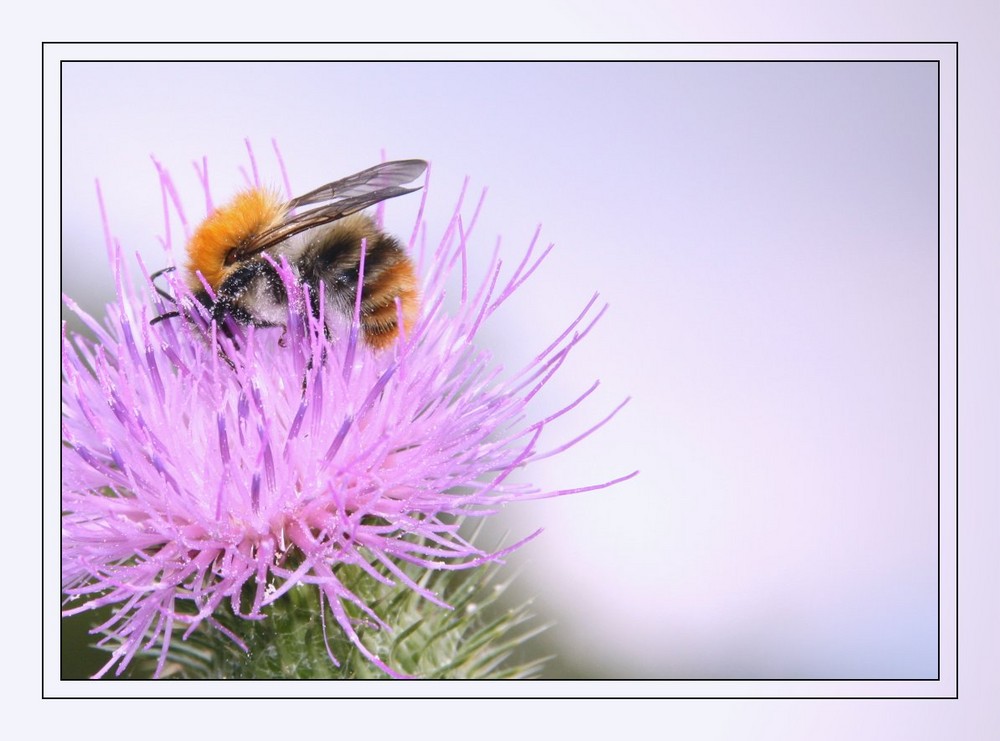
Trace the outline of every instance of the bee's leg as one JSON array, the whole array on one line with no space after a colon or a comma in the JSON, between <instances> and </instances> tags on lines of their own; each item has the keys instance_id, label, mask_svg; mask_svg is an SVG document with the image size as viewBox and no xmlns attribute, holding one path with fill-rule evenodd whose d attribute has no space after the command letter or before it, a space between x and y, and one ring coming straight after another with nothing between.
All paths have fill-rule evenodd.
<instances>
[{"instance_id":1,"label":"bee's leg","mask_svg":"<svg viewBox=\"0 0 1000 741\"><path fill-rule=\"evenodd\" d=\"M230 297L219 293L214 303L210 304L212 317L218 331L231 342L234 350L239 352L245 341L245 336L242 329L247 324L245 312L232 304ZM218 355L229 365L231 369L236 370L236 364L228 355L222 344L217 342Z\"/></svg>"},{"instance_id":2,"label":"bee's leg","mask_svg":"<svg viewBox=\"0 0 1000 741\"><path fill-rule=\"evenodd\" d=\"M236 367L235 363L229 356L221 343L217 342L217 351L220 358L225 361L230 368L235 371ZM240 348L237 341L230 332L224 332L233 344L234 349L239 350Z\"/></svg>"},{"instance_id":3,"label":"bee's leg","mask_svg":"<svg viewBox=\"0 0 1000 741\"><path fill-rule=\"evenodd\" d=\"M219 357L234 371L236 370L236 366L233 360L230 358L222 347L219 347L218 350Z\"/></svg>"}]
</instances>

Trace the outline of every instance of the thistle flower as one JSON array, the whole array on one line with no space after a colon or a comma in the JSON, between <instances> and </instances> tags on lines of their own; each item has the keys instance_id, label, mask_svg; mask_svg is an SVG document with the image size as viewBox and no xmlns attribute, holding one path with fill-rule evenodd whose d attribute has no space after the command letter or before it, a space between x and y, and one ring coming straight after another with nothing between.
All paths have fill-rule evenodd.
<instances>
[{"instance_id":1,"label":"thistle flower","mask_svg":"<svg viewBox=\"0 0 1000 741\"><path fill-rule=\"evenodd\" d=\"M109 605L112 617L94 630L113 654L96 676L125 669L138 652L154 651L159 677L175 644L200 629L225 637L242 652L248 651L247 633L306 590L321 621L325 655L337 667L347 646L390 677L405 675L362 636L399 630L374 603L370 585L400 588L444 610L452 606L423 574L472 569L497 561L539 533L533 533L506 549L489 552L458 532L464 518L489 516L505 503L603 488L634 475L582 488L544 491L512 481L511 472L568 448L605 423L614 412L575 438L546 451L538 446L543 429L595 391L596 383L563 409L543 419L529 420L527 406L598 319L595 295L563 333L521 370L505 374L476 340L483 325L533 273L552 247L534 257L538 231L513 274L502 283L498 251L478 286L468 280L466 252L482 199L467 226L461 216L465 186L453 215L433 253L428 255L422 202L409 245L425 266L422 317L391 348L377 352L358 341L359 313L339 325L323 309L314 317L309 294L286 262L274 263L289 296L286 328L220 328L192 302L183 281L170 281L178 303L188 306L192 316L151 324L151 319L172 309L154 290L140 259L145 281L135 287L104 219L117 293L102 322L90 316L66 296L63 300L95 334L95 341L63 332L63 583L67 616ZM185 219L168 172L158 166L165 200ZM445 311L445 287L453 273L460 273L458 308Z\"/></svg>"}]
</instances>

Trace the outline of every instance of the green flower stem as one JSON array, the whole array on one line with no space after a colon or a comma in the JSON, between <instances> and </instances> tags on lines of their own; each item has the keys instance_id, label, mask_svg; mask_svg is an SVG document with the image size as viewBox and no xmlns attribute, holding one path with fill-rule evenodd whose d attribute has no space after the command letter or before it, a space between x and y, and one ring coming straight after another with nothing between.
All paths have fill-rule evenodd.
<instances>
[{"instance_id":1,"label":"green flower stem","mask_svg":"<svg viewBox=\"0 0 1000 741\"><path fill-rule=\"evenodd\" d=\"M340 566L337 576L390 626L392 631L379 630L352 605L345 605L366 648L399 672L418 678L525 678L537 675L546 659L517 659L525 651L524 644L548 626L536 626L526 604L506 609L497 603L508 584L495 582L498 566L488 565L468 570L432 572L413 570L411 575L454 607L450 611L428 602L405 585L389 586L376 581L356 567ZM205 626L183 642L179 631L175 631L164 676L189 678L298 679L359 679L387 677L345 635L327 610L325 642L318 589L301 583L266 608L266 619L254 621L234 617L227 606L213 617L243 640L249 649L247 653L219 631ZM145 653L132 675L151 675L159 647ZM327 643L340 665L336 667L327 653Z\"/></svg>"}]
</instances>

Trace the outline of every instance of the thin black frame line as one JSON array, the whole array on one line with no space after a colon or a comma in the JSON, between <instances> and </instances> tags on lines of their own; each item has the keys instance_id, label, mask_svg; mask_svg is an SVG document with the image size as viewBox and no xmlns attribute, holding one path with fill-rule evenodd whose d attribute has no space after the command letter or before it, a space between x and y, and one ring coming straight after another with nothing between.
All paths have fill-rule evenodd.
<instances>
[{"instance_id":1,"label":"thin black frame line","mask_svg":"<svg viewBox=\"0 0 1000 741\"><path fill-rule=\"evenodd\" d=\"M937 635L938 639L937 676L941 676L942 637L941 622L942 611L941 606L941 435L941 72L939 63L937 70L937 195L936 200L937 214L937 337L938 335L936 372L937 380L937 558Z\"/></svg>"},{"instance_id":2,"label":"thin black frame line","mask_svg":"<svg viewBox=\"0 0 1000 741\"><path fill-rule=\"evenodd\" d=\"M598 60L588 59L479 59L475 58L463 59L293 59L207 59L195 58L181 59L73 58L59 59L60 64L170 64L182 65L187 64L349 64L589 64L652 64L659 63L682 64L844 64L868 64L885 63L900 64L917 63L940 64L940 59L927 58L901 59L890 58L870 59L783 59L779 60L761 59L715 59L711 60L658 58L625 60L621 59Z\"/></svg>"},{"instance_id":3,"label":"thin black frame line","mask_svg":"<svg viewBox=\"0 0 1000 741\"><path fill-rule=\"evenodd\" d=\"M938 306L938 385L938 427L937 431L938 447L938 665L936 678L879 679L865 679L843 678L823 679L819 678L791 679L757 678L742 679L730 678L721 679L717 678L671 679L667 680L661 679L605 679L600 681L638 681L707 682L730 681L751 682L774 682L778 681L795 682L842 682L846 681L855 682L925 682L940 681L941 649L941 586L941 538L940 519L941 503L940 496L941 490L940 461L941 457L940 442L940 383L940 345L941 341L940 332L940 314L941 302L940 287L941 283L940 268L940 239L941 235L940 228L941 216L940 212L941 196L941 145L940 136L941 110L940 99L941 95L940 78L940 66L941 60L923 60L911 59L909 60L869 60L875 62L881 61L904 62L935 62L937 66L937 111L938 115L937 124L938 174L938 192L937 196L938 204L938 274L937 278L938 288L937 302ZM955 700L958 696L958 670L959 666L958 645L958 610L959 606L958 589L958 488L959 481L958 468L958 402L959 398L958 379L958 259L957 249L959 232L958 226L957 211L959 202L958 185L958 160L957 156L958 142L958 83L959 79L958 60L958 42L939 42L943 43L953 43L955 47L955 94L956 100L955 104L956 128L955 138L956 146L956 192L955 196L956 214L956 255L955 259L956 269L956 395L956 522L956 592L955 596L956 616L956 656L955 660L956 664L956 683ZM661 61L676 63L709 61L718 62L740 62L741 60L596 60L600 62L613 61L640 62ZM853 699L837 697L820 698L793 696L786 698L756 698L751 696L745 699ZM63 175L62 162L62 106L60 104L60 179ZM804 61L819 62L828 61L841 63L845 62L864 61L862 60L799 60ZM894 696L882 699L950 699L946 697L936 696L932 698L903 698ZM60 60L60 90L63 86L63 64L69 60ZM753 62L793 62L797 60L743 60ZM581 678L574 680L541 680L544 681L584 681L589 682L594 680ZM689 699L728 699L704 697L705 698L686 698ZM855 699L881 699L869 696ZM42 100L43 121L44 123L44 94ZM178 62L193 61L195 60L164 60ZM45 61L44 47L46 42L43 42L43 66ZM60 201L60 218L62 218L62 201ZM90 681L88 680L59 680L63 681ZM789 44L799 44L799 42L785 42ZM893 42L901 44L906 44L911 42ZM83 62L100 60L77 60ZM44 539L44 516L43 518L43 541ZM44 574L44 553L42 561ZM43 144L43 164L44 162L44 142ZM514 60L494 60L498 61L516 61ZM84 42L72 42L77 45ZM309 60L290 60L294 61L311 61ZM373 60L354 60L358 61L375 61ZM44 196L43 198L43 215L44 213ZM44 362L44 345L43 347L43 364ZM44 486L44 469L43 471L43 488ZM125 44L131 42L115 42ZM127 61L125 60L108 60L112 61ZM573 61L571 60L555 60L559 61ZM877 42L863 42L867 43L879 43ZM388 60L392 61L404 61L402 60ZM826 42L832 44L838 42Z\"/></svg>"},{"instance_id":4,"label":"thin black frame line","mask_svg":"<svg viewBox=\"0 0 1000 741\"><path fill-rule=\"evenodd\" d=\"M485 700L508 701L535 700L539 701L568 700L572 701L587 700L685 701L693 700L712 701L724 700L837 701L893 700L910 701L956 701L958 696L829 696L819 697L790 695L786 696L757 696L753 695L727 696L631 696L606 694L585 696L536 695L484 696L427 696L421 695L381 696L359 695L333 696L306 695L270 696L186 695L155 696L107 695L85 695L61 696L43 699L76 700L135 700L139 701L160 700L232 700L244 702L248 700L317 700L325 702L334 701L355 701L370 700L382 702L400 700L409 701L462 700L481 701ZM339 680L315 680L333 682ZM214 680L228 682L232 680Z\"/></svg>"},{"instance_id":5,"label":"thin black frame line","mask_svg":"<svg viewBox=\"0 0 1000 741\"><path fill-rule=\"evenodd\" d=\"M882 41L745 41L614 41L604 40L582 41L458 41L451 40L437 41L284 41L150 41L49 41L41 42L43 48L47 45L76 46L278 46L498 46L756 46L900 46L958 45L959 41L902 41L898 40Z\"/></svg>"},{"instance_id":6,"label":"thin black frame line","mask_svg":"<svg viewBox=\"0 0 1000 741\"><path fill-rule=\"evenodd\" d=\"M940 600L940 371L938 367L938 463L938 511L939 515L938 524L938 651L937 678L873 679L843 678L805 678L799 679L777 678L707 678L673 679L665 681L763 681L769 682L782 681L831 681L835 682L850 681L880 681L926 682L928 681L940 681L941 636L940 615L941 611ZM939 211L938 244L938 356L940 361L940 67L938 63L938 148L939 156L938 179L938 203ZM610 679L600 681L664 681L659 679L621 680ZM60 64L60 83L62 83L62 64ZM762 60L766 61L789 61L787 60ZM565 680L546 680L541 681L567 681ZM60 155L62 143L60 136ZM585 679L575 681L593 681ZM919 60L902 60L914 62Z\"/></svg>"},{"instance_id":7,"label":"thin black frame line","mask_svg":"<svg viewBox=\"0 0 1000 741\"><path fill-rule=\"evenodd\" d=\"M955 382L955 698L959 696L959 641L960 629L959 608L960 580L959 563L960 554L959 541L959 470L959 439L960 431L959 416L960 412L959 399L959 314L960 307L959 294L959 191L960 183L959 172L960 152L959 137L959 50L957 42L955 48L955 213Z\"/></svg>"}]
</instances>

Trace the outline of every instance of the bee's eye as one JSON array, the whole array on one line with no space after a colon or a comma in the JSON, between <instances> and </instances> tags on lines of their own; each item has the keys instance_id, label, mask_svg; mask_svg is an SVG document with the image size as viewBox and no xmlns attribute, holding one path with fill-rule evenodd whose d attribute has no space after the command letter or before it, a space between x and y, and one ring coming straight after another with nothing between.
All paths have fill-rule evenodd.
<instances>
[{"instance_id":1,"label":"bee's eye","mask_svg":"<svg viewBox=\"0 0 1000 741\"><path fill-rule=\"evenodd\" d=\"M236 248L227 250L224 260L224 265L230 266L236 262L237 254Z\"/></svg>"}]
</instances>

